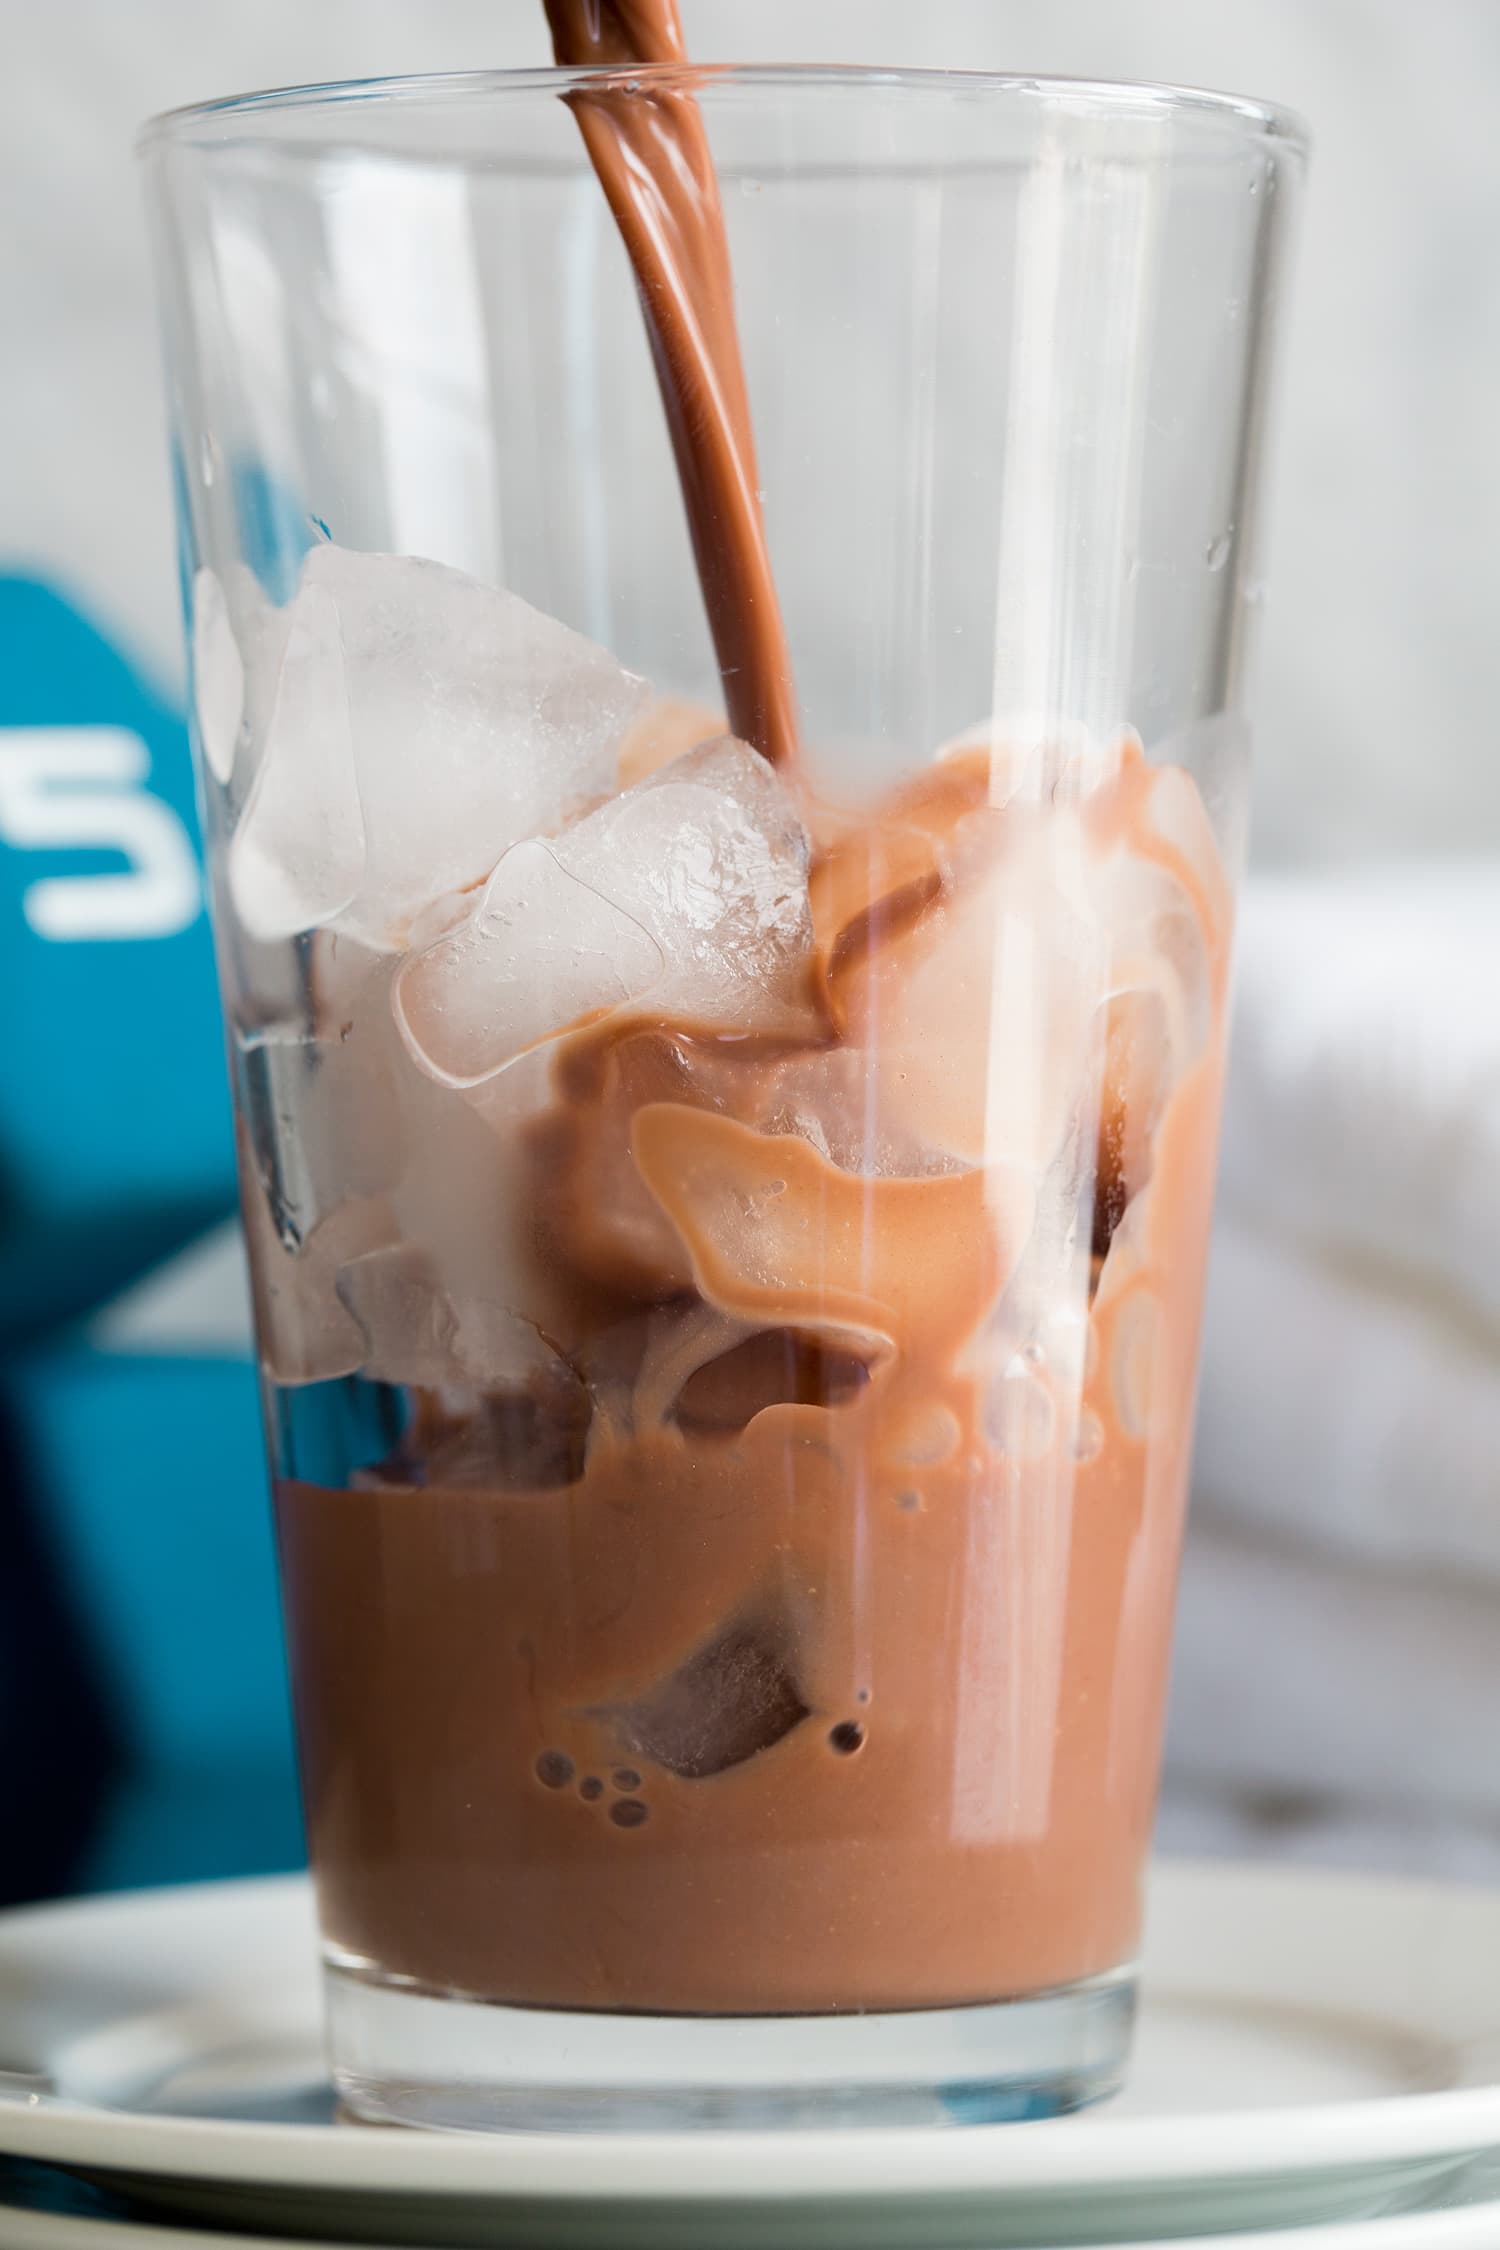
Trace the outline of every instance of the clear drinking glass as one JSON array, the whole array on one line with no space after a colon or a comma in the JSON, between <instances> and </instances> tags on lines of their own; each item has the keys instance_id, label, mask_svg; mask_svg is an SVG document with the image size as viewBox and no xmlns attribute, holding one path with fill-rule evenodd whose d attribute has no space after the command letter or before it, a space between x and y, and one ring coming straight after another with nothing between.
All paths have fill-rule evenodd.
<instances>
[{"instance_id":1,"label":"clear drinking glass","mask_svg":"<svg viewBox=\"0 0 1500 2250\"><path fill-rule=\"evenodd\" d=\"M622 103L697 95L719 171L766 526L796 677L802 756L778 770L729 737L653 363L628 263L564 97L605 81L549 71L264 94L173 115L148 131L200 763L333 2063L342 2096L361 2116L464 2127L992 2119L1065 2110L1116 2085L1127 2049L1185 1488L1248 754L1242 702L1266 366L1300 141L1293 121L1253 102L1169 90L911 72L747 68L609 79Z\"/></svg>"}]
</instances>

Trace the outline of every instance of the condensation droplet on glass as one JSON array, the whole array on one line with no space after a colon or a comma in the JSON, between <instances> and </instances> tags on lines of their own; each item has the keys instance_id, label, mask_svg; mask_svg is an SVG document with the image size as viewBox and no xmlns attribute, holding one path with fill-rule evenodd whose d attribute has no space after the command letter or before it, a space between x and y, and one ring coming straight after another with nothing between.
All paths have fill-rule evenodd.
<instances>
[{"instance_id":1,"label":"condensation droplet on glass","mask_svg":"<svg viewBox=\"0 0 1500 2250\"><path fill-rule=\"evenodd\" d=\"M1209 572L1217 572L1223 569L1228 559L1231 549L1235 526L1231 525L1210 542L1205 553L1205 558Z\"/></svg>"},{"instance_id":2,"label":"condensation droplet on glass","mask_svg":"<svg viewBox=\"0 0 1500 2250\"><path fill-rule=\"evenodd\" d=\"M218 467L218 454L216 445L211 436L205 434L201 440L200 453L200 471L203 484L207 487L212 487L215 481Z\"/></svg>"}]
</instances>

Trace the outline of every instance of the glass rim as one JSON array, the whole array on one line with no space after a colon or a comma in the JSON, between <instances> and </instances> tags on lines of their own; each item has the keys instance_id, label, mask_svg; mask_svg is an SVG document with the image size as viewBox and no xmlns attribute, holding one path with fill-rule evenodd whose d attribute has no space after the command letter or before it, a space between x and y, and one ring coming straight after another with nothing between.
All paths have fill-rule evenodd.
<instances>
[{"instance_id":1,"label":"glass rim","mask_svg":"<svg viewBox=\"0 0 1500 2250\"><path fill-rule=\"evenodd\" d=\"M149 118L136 136L136 154L144 156L164 146L222 147L244 139L243 129L264 121L263 146L277 145L276 124L320 109L337 116L437 101L561 96L592 91L710 93L719 85L775 90L907 89L914 94L994 97L1073 115L1142 122L1183 115L1304 156L1311 140L1306 122L1288 106L1252 97L1174 84L1046 74L860 64L672 63L641 66L535 67L374 77L260 89L176 107ZM362 139L358 130L330 135L329 141L348 146ZM313 143L288 136L285 146L306 149Z\"/></svg>"}]
</instances>

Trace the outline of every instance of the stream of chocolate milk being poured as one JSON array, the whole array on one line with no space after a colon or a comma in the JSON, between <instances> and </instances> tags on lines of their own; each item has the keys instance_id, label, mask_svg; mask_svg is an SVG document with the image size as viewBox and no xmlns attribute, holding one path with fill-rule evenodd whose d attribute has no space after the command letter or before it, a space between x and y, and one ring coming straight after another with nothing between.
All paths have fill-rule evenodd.
<instances>
[{"instance_id":1,"label":"stream of chocolate milk being poured","mask_svg":"<svg viewBox=\"0 0 1500 2250\"><path fill-rule=\"evenodd\" d=\"M650 91L577 94L570 99L590 156L633 265L672 439L700 583L719 664L731 728L776 764L785 765L795 754L797 731L794 689L780 610L766 546L748 401L736 333L730 264L715 171L699 109L690 93L674 87ZM545 0L556 60L560 65L629 67L687 63L675 0Z\"/></svg>"}]
</instances>

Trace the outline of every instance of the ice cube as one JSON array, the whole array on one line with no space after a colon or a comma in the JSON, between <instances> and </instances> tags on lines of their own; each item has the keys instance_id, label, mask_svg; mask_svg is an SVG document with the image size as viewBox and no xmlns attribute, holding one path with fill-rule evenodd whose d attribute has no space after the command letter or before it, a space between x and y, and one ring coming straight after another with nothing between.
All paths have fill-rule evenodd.
<instances>
[{"instance_id":1,"label":"ice cube","mask_svg":"<svg viewBox=\"0 0 1500 2250\"><path fill-rule=\"evenodd\" d=\"M469 1308L485 1301L554 1331L571 1333L549 1263L539 1256L534 1238L532 1173L524 1135L552 1097L545 1050L525 1059L473 1094L451 1090L414 1064L395 1022L390 991L402 964L339 933L323 932L311 947L314 1011L324 1083L337 1082L328 1149L335 1157L341 1148L360 1183L388 1189L404 1236L433 1258L442 1290L461 1321L455 1350L461 1365Z\"/></svg>"},{"instance_id":2,"label":"ice cube","mask_svg":"<svg viewBox=\"0 0 1500 2250\"><path fill-rule=\"evenodd\" d=\"M1221 712L1198 722L1154 748L1146 814L1152 835L1166 846L1192 895L1214 954L1227 947L1232 921L1233 881L1244 855L1245 781L1249 759L1248 723L1237 713Z\"/></svg>"},{"instance_id":3,"label":"ice cube","mask_svg":"<svg viewBox=\"0 0 1500 2250\"><path fill-rule=\"evenodd\" d=\"M794 803L768 761L733 737L723 736L683 754L570 829L555 846L562 867L643 928L661 949L665 971L651 994L652 1009L743 1029L788 1027L807 1021L802 991L813 937L807 892L808 842Z\"/></svg>"},{"instance_id":4,"label":"ice cube","mask_svg":"<svg viewBox=\"0 0 1500 2250\"><path fill-rule=\"evenodd\" d=\"M790 798L764 759L727 736L684 755L551 840L517 845L505 855L468 918L402 966L392 995L397 1021L413 1059L442 1085L478 1087L522 1053L591 1014L649 997L653 1010L743 1029L802 1027L810 1020L801 994L811 941L805 836Z\"/></svg>"},{"instance_id":5,"label":"ice cube","mask_svg":"<svg viewBox=\"0 0 1500 2250\"><path fill-rule=\"evenodd\" d=\"M379 1198L348 1202L312 1229L298 1250L289 1249L278 1231L241 1128L241 1190L260 1355L268 1378L281 1384L296 1385L336 1379L358 1371L365 1363L370 1344L363 1328L337 1293L339 1267L394 1237L394 1224L389 1205Z\"/></svg>"},{"instance_id":6,"label":"ice cube","mask_svg":"<svg viewBox=\"0 0 1500 2250\"><path fill-rule=\"evenodd\" d=\"M1085 1088L1092 1016L1105 992L1105 943L1076 820L1069 810L1048 806L971 813L953 838L947 887L900 943L882 948L854 966L843 987L850 1042L871 1057L871 1112L877 1139L898 1150L917 1144L966 1164L1015 1164L1039 1180L1060 1146Z\"/></svg>"},{"instance_id":7,"label":"ice cube","mask_svg":"<svg viewBox=\"0 0 1500 2250\"><path fill-rule=\"evenodd\" d=\"M428 1254L415 1244L400 1242L373 1248L343 1264L336 1277L336 1293L369 1341L364 1371L374 1379L394 1384L436 1388L454 1381L457 1374L452 1348L457 1326L453 1312L443 1295L435 1268Z\"/></svg>"},{"instance_id":8,"label":"ice cube","mask_svg":"<svg viewBox=\"0 0 1500 2250\"><path fill-rule=\"evenodd\" d=\"M671 1674L636 1699L602 1708L592 1714L610 1725L622 1750L684 1779L710 1778L774 1746L810 1715L796 1675L792 1632L779 1618L754 1616L730 1621Z\"/></svg>"},{"instance_id":9,"label":"ice cube","mask_svg":"<svg viewBox=\"0 0 1500 2250\"><path fill-rule=\"evenodd\" d=\"M890 1353L882 1344L864 1338L852 1339L846 1347L828 1336L810 1336L781 1328L764 1330L736 1343L689 1374L677 1393L671 1417L680 1429L694 1435L726 1435L742 1430L761 1412L784 1404L836 1412L859 1398Z\"/></svg>"},{"instance_id":10,"label":"ice cube","mask_svg":"<svg viewBox=\"0 0 1500 2250\"><path fill-rule=\"evenodd\" d=\"M423 1477L430 1486L475 1487L485 1491L544 1492L575 1484L584 1472L590 1422L590 1401L580 1385L565 1399L555 1401L524 1391L483 1398L476 1406L448 1424L426 1450Z\"/></svg>"},{"instance_id":11,"label":"ice cube","mask_svg":"<svg viewBox=\"0 0 1500 2250\"><path fill-rule=\"evenodd\" d=\"M324 884L309 891L294 863L261 912L285 933L314 925L292 917L309 910L380 949L404 946L411 920L436 894L470 888L486 878L510 844L554 829L614 786L617 748L647 697L646 685L605 652L518 598L430 560L358 553L322 544L309 553L291 615L317 612L318 696L327 711L346 705L364 848L352 894L335 902ZM298 757L276 741L274 720L265 762L281 764L284 818L260 844L266 861L307 852L306 830L327 823L329 791L345 784L341 742L322 741Z\"/></svg>"},{"instance_id":12,"label":"ice cube","mask_svg":"<svg viewBox=\"0 0 1500 2250\"><path fill-rule=\"evenodd\" d=\"M192 661L194 700L200 742L209 771L222 786L229 783L245 709L245 669L233 630L222 583L212 570L199 569L193 587Z\"/></svg>"},{"instance_id":13,"label":"ice cube","mask_svg":"<svg viewBox=\"0 0 1500 2250\"><path fill-rule=\"evenodd\" d=\"M295 1023L235 1030L232 1047L238 1098L253 1162L265 1190L273 1221L285 1245L295 1251L322 1218L348 1198L375 1194L395 1184L400 1162L399 1138L394 1130L391 1084L382 1058L353 1037L320 1039Z\"/></svg>"},{"instance_id":14,"label":"ice cube","mask_svg":"<svg viewBox=\"0 0 1500 2250\"><path fill-rule=\"evenodd\" d=\"M352 907L367 874L366 830L356 770L337 607L322 586L307 584L294 604L262 755L230 845L228 863L230 889L240 921L251 937L269 942L328 924Z\"/></svg>"},{"instance_id":15,"label":"ice cube","mask_svg":"<svg viewBox=\"0 0 1500 2250\"><path fill-rule=\"evenodd\" d=\"M384 1243L342 1264L337 1277L337 1294L370 1340L365 1372L388 1383L451 1391L542 1396L563 1386L570 1396L577 1383L531 1324L504 1306L479 1295L452 1299L431 1253L412 1241Z\"/></svg>"},{"instance_id":16,"label":"ice cube","mask_svg":"<svg viewBox=\"0 0 1500 2250\"><path fill-rule=\"evenodd\" d=\"M400 1480L413 1476L427 1484L537 1493L576 1482L584 1470L593 1410L591 1397L576 1371L524 1322L510 1321L497 1359L488 1364L483 1383L427 1392L410 1424L393 1465Z\"/></svg>"},{"instance_id":17,"label":"ice cube","mask_svg":"<svg viewBox=\"0 0 1500 2250\"><path fill-rule=\"evenodd\" d=\"M455 1326L452 1348L456 1364L473 1386L494 1395L522 1393L565 1408L568 1420L577 1420L576 1394L580 1386L578 1377L532 1322L480 1290L455 1306Z\"/></svg>"},{"instance_id":18,"label":"ice cube","mask_svg":"<svg viewBox=\"0 0 1500 2250\"><path fill-rule=\"evenodd\" d=\"M1096 1182L1093 1122L1080 1101L1080 1114L1039 1184L1024 1251L983 1334L975 1359L978 1372L1001 1380L991 1386L992 1436L1002 1427L1022 1423L1035 1395L1018 1379L1025 1372L1047 1388L1059 1438L1069 1439L1084 1388L1089 1344L1089 1297L1092 1274L1092 1199Z\"/></svg>"},{"instance_id":19,"label":"ice cube","mask_svg":"<svg viewBox=\"0 0 1500 2250\"><path fill-rule=\"evenodd\" d=\"M618 779L620 790L630 788L700 744L725 732L724 716L703 705L670 696L652 704L632 726L618 752Z\"/></svg>"},{"instance_id":20,"label":"ice cube","mask_svg":"<svg viewBox=\"0 0 1500 2250\"><path fill-rule=\"evenodd\" d=\"M1107 925L1109 952L1108 986L1111 997L1129 995L1154 996L1164 1016L1172 1082L1200 1055L1211 1033L1214 1004L1209 945L1196 905L1181 882L1156 863L1122 855L1106 868L1098 889Z\"/></svg>"},{"instance_id":21,"label":"ice cube","mask_svg":"<svg viewBox=\"0 0 1500 2250\"><path fill-rule=\"evenodd\" d=\"M978 1324L1023 1248L1032 1210L1028 1182L1000 1166L923 1180L858 1178L835 1169L800 1139L759 1134L732 1118L661 1102L641 1109L633 1120L632 1145L640 1175L688 1247L699 1292L720 1310L757 1326L787 1322L808 1333L905 1343L938 1325L959 1336Z\"/></svg>"},{"instance_id":22,"label":"ice cube","mask_svg":"<svg viewBox=\"0 0 1500 2250\"><path fill-rule=\"evenodd\" d=\"M546 1098L546 1073L529 1056L482 1091L489 1099L481 1112L479 1098L441 1086L414 1065L400 1044L387 1010L386 1021L395 1055L397 1124L404 1161L392 1197L404 1237L422 1246L434 1260L444 1293L460 1317L459 1358L465 1357L473 1307L490 1306L524 1319L567 1346L574 1338L578 1317L568 1280L537 1240L534 1175L527 1134ZM511 1098L502 1102L494 1090L503 1088Z\"/></svg>"},{"instance_id":23,"label":"ice cube","mask_svg":"<svg viewBox=\"0 0 1500 2250\"><path fill-rule=\"evenodd\" d=\"M878 1050L844 1046L793 1052L768 1077L768 1102L758 1122L767 1133L797 1135L842 1170L870 1176L920 1178L963 1171L963 1162L924 1140L908 1113L894 1114L884 1100Z\"/></svg>"},{"instance_id":24,"label":"ice cube","mask_svg":"<svg viewBox=\"0 0 1500 2250\"><path fill-rule=\"evenodd\" d=\"M559 846L530 840L513 846L500 861L480 900L457 926L402 964L392 988L392 1005L402 1037L418 1065L447 1087L480 1085L525 1051L591 1012L609 1008L648 992L663 974L663 953L641 925L559 863Z\"/></svg>"},{"instance_id":25,"label":"ice cube","mask_svg":"<svg viewBox=\"0 0 1500 2250\"><path fill-rule=\"evenodd\" d=\"M243 730L234 778L238 790L240 771L251 773L263 752L279 682L281 666L294 614L293 605L278 606L269 599L259 578L249 566L236 562L226 566L221 581L226 613L242 666Z\"/></svg>"}]
</instances>

